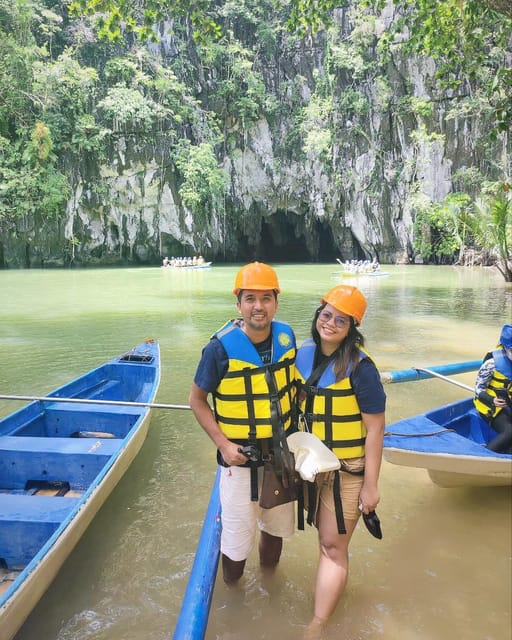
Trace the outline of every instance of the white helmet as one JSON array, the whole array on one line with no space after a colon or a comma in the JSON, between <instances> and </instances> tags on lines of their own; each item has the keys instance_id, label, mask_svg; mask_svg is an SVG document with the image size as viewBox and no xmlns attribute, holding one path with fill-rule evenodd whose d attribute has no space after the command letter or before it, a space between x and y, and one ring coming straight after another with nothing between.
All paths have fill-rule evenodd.
<instances>
[{"instance_id":1,"label":"white helmet","mask_svg":"<svg viewBox=\"0 0 512 640\"><path fill-rule=\"evenodd\" d=\"M340 469L340 462L336 456L318 437L311 433L300 431L294 433L287 437L288 447L295 457L295 469L303 479L312 482L314 480L317 473L326 472Z\"/></svg>"}]
</instances>

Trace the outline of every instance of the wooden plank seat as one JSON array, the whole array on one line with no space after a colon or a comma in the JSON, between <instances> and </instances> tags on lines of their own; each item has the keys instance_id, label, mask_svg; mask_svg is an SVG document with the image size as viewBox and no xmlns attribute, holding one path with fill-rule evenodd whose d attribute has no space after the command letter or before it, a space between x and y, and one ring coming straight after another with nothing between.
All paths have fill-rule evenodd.
<instances>
[{"instance_id":1,"label":"wooden plank seat","mask_svg":"<svg viewBox=\"0 0 512 640\"><path fill-rule=\"evenodd\" d=\"M144 411L144 407L128 407L121 405L93 405L86 403L70 403L54 401L50 403L34 403L28 407L26 411L16 412L3 421L3 433L7 435L38 437L57 437L66 438L79 431L95 431L108 433L117 438L124 438Z\"/></svg>"},{"instance_id":2,"label":"wooden plank seat","mask_svg":"<svg viewBox=\"0 0 512 640\"><path fill-rule=\"evenodd\" d=\"M90 399L113 400L118 400L123 397L122 388L122 383L118 380L108 380L100 385L95 389L93 393L79 394L82 396Z\"/></svg>"},{"instance_id":3,"label":"wooden plank seat","mask_svg":"<svg viewBox=\"0 0 512 640\"><path fill-rule=\"evenodd\" d=\"M120 446L122 439L103 438L76 438L54 437L8 436L0 436L0 459L3 457L4 453L13 452L20 454L24 452L56 453L71 454L92 454L106 456L112 455Z\"/></svg>"},{"instance_id":4,"label":"wooden plank seat","mask_svg":"<svg viewBox=\"0 0 512 640\"><path fill-rule=\"evenodd\" d=\"M118 398L122 385L120 379L108 377L104 377L104 375L97 375L85 378L80 378L74 381L58 390L56 397L61 396L61 397L94 398L101 398L102 394L115 394Z\"/></svg>"},{"instance_id":5,"label":"wooden plank seat","mask_svg":"<svg viewBox=\"0 0 512 640\"><path fill-rule=\"evenodd\" d=\"M45 435L67 437L79 431L94 431L112 434L115 438L124 438L144 410L144 408L130 407L128 412L126 406L114 405L100 405L96 406L88 404L56 402L50 404L44 414Z\"/></svg>"},{"instance_id":6,"label":"wooden plank seat","mask_svg":"<svg viewBox=\"0 0 512 640\"><path fill-rule=\"evenodd\" d=\"M75 498L4 494L0 494L0 559L9 570L19 569L26 565L74 508L79 499Z\"/></svg>"},{"instance_id":7,"label":"wooden plank seat","mask_svg":"<svg viewBox=\"0 0 512 640\"><path fill-rule=\"evenodd\" d=\"M123 443L122 439L83 438L42 438L22 436L0 436L0 490L25 489L27 480L60 481L68 481L72 490L85 491L102 468L121 447Z\"/></svg>"}]
</instances>

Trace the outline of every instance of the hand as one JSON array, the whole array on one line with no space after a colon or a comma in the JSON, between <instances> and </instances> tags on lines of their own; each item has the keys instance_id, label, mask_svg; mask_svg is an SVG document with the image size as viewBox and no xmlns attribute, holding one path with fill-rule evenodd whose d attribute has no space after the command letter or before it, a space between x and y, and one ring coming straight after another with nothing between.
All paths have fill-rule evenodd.
<instances>
[{"instance_id":1,"label":"hand","mask_svg":"<svg viewBox=\"0 0 512 640\"><path fill-rule=\"evenodd\" d=\"M380 500L379 492L377 488L372 489L367 487L363 483L359 496L359 508L361 512L367 514L375 510Z\"/></svg>"},{"instance_id":2,"label":"hand","mask_svg":"<svg viewBox=\"0 0 512 640\"><path fill-rule=\"evenodd\" d=\"M240 445L237 444L230 441L228 441L225 445L220 448L223 460L230 466L237 466L245 464L249 458L242 453Z\"/></svg>"}]
</instances>

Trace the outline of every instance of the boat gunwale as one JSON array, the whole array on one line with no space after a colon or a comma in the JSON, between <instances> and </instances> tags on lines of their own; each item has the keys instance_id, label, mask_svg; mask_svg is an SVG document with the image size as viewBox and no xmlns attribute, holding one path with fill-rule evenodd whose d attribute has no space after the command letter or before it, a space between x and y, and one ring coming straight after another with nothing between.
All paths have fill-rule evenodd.
<instances>
[{"instance_id":1,"label":"boat gunwale","mask_svg":"<svg viewBox=\"0 0 512 640\"><path fill-rule=\"evenodd\" d=\"M116 451L111 454L90 485L57 528L24 568L20 572L12 583L0 596L0 620L5 616L9 616L24 595L35 602L22 621L12 633L16 633L55 577L66 559L70 554L89 525L112 491L124 474L144 443L149 425L151 407L141 407L135 422L120 443ZM46 397L54 398L54 394L66 388L79 378L91 375L105 367L114 363L129 367L133 366L133 362L125 361L118 363L124 353L98 366L85 372L68 383L49 393ZM52 561L58 563L47 585L38 589L33 587L33 576L37 569L52 565ZM155 372L151 385L147 390L148 399L152 400L158 391L160 380L160 355L158 343L154 343L156 363L150 365ZM69 540L73 543L60 562L57 555L62 545ZM95 507L84 521L76 516L88 506ZM114 474L116 470L121 473L110 488L105 481L110 474ZM30 405L44 404L38 400L28 404L5 417L29 410ZM123 456L127 456L127 463L124 468L117 464ZM76 534L75 542L71 537ZM128 453L133 454L130 460ZM96 498L100 502L95 505ZM101 491L107 492L102 496ZM54 399L58 403L58 396ZM9 619L6 624L8 630ZM83 408L79 411L83 413Z\"/></svg>"},{"instance_id":2,"label":"boat gunwale","mask_svg":"<svg viewBox=\"0 0 512 640\"><path fill-rule=\"evenodd\" d=\"M432 460L441 459L460 460L460 461L473 463L478 462L486 466L496 465L508 468L508 475L512 475L512 454L496 454L504 457L497 457L493 456L489 457L461 454L457 454L442 452L427 452L415 450L403 449L396 447L386 447L383 453L386 460L394 464L386 455L386 452L397 453L412 457L434 459ZM437 469L432 465L427 466L421 465L423 469L426 468L445 471L445 468ZM485 471L483 474L475 472L475 475L486 475ZM454 473L461 473L455 470Z\"/></svg>"}]
</instances>

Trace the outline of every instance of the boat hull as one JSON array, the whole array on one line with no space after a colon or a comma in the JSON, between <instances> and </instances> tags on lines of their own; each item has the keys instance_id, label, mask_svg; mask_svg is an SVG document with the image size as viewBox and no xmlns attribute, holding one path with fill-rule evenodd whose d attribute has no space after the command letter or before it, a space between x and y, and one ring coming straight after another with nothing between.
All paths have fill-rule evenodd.
<instances>
[{"instance_id":1,"label":"boat hull","mask_svg":"<svg viewBox=\"0 0 512 640\"><path fill-rule=\"evenodd\" d=\"M147 435L151 410L147 407L136 408L139 415L125 437L120 440L118 447L109 445L112 452L87 489L55 530L19 574L15 581L0 597L0 624L2 640L11 640L14 636L56 576L62 565L84 533L96 514L126 471L141 448ZM158 388L159 378L159 361L158 346L153 344L152 349L155 367L153 379L147 378L144 383L145 389L127 401L150 403L154 397ZM94 448L100 449L103 439L93 437L90 441L90 451ZM90 412L81 404L73 405L73 410L79 411L83 419ZM57 391L61 397L65 397L66 386ZM122 407L116 407L113 412L122 412ZM4 494L0 494L0 511L2 503L2 498ZM0 434L2 430L3 419L0 423ZM122 402L121 396L114 399ZM0 522L0 531L5 522ZM45 438L40 438L42 446ZM0 436L0 448L2 440Z\"/></svg>"},{"instance_id":2,"label":"boat hull","mask_svg":"<svg viewBox=\"0 0 512 640\"><path fill-rule=\"evenodd\" d=\"M383 454L384 459L393 464L426 469L434 483L443 487L474 486L512 486L512 455L496 453L484 447L495 434L475 410L471 399L466 399L408 419L389 425L386 431Z\"/></svg>"}]
</instances>

